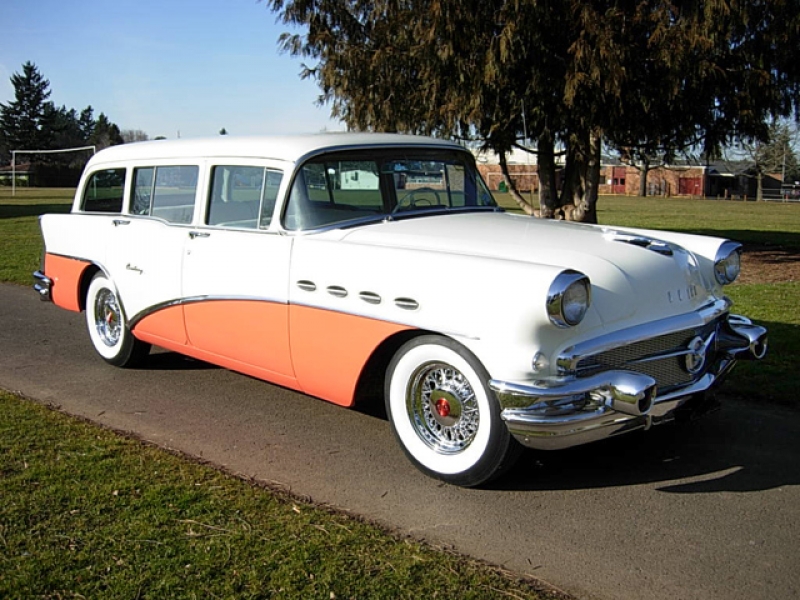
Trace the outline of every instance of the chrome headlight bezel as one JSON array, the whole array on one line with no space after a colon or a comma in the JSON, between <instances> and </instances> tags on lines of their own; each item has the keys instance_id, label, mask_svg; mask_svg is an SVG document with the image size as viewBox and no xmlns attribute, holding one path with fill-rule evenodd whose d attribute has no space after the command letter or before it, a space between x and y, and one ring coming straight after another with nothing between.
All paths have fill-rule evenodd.
<instances>
[{"instance_id":1,"label":"chrome headlight bezel","mask_svg":"<svg viewBox=\"0 0 800 600\"><path fill-rule=\"evenodd\" d=\"M714 275L717 282L721 285L728 285L734 282L738 277L741 269L740 260L742 249L742 245L736 242L726 241L719 248L716 254L714 265Z\"/></svg>"},{"instance_id":2,"label":"chrome headlight bezel","mask_svg":"<svg viewBox=\"0 0 800 600\"><path fill-rule=\"evenodd\" d=\"M582 321L591 304L591 284L589 278L582 273L572 270L567 270L559 273L553 281L549 289L546 303L546 307L549 319L555 325L560 328L574 327Z\"/></svg>"}]
</instances>

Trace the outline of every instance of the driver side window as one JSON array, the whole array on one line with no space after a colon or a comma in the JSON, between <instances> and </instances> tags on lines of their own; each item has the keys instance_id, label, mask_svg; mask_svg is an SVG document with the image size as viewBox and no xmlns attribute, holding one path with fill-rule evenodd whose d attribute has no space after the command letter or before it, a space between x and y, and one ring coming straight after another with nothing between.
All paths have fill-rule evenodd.
<instances>
[{"instance_id":1,"label":"driver side window","mask_svg":"<svg viewBox=\"0 0 800 600\"><path fill-rule=\"evenodd\" d=\"M320 160L308 163L300 169L293 184L284 220L285 227L290 230L304 230L322 227L381 213L383 209L383 203L378 166L376 161Z\"/></svg>"}]
</instances>

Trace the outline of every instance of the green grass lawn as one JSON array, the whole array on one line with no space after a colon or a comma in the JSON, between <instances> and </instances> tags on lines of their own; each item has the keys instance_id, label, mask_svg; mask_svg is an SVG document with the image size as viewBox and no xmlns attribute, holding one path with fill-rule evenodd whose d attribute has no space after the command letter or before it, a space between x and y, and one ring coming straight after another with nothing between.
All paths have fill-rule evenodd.
<instances>
[{"instance_id":1,"label":"green grass lawn","mask_svg":"<svg viewBox=\"0 0 800 600\"><path fill-rule=\"evenodd\" d=\"M529 583L471 560L406 539L400 539L355 518L303 503L289 496L234 477L0 391L0 598L121 598L227 598L338 599L361 598L450 598L469 599L548 598Z\"/></svg>"},{"instance_id":2,"label":"green grass lawn","mask_svg":"<svg viewBox=\"0 0 800 600\"><path fill-rule=\"evenodd\" d=\"M53 212L69 212L71 202L75 189L43 189L17 188L16 195L12 196L12 188L0 186L0 281L29 285L32 281L32 274L39 266L42 249L42 244L37 216L41 214Z\"/></svg>"}]
</instances>

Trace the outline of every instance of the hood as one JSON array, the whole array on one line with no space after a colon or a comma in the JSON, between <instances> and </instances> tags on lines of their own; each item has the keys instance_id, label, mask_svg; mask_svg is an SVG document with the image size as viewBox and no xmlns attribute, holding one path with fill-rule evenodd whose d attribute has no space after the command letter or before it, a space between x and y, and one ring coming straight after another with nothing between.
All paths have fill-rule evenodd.
<instances>
[{"instance_id":1,"label":"hood","mask_svg":"<svg viewBox=\"0 0 800 600\"><path fill-rule=\"evenodd\" d=\"M704 283L697 258L690 252L674 243L660 241L641 233L634 234L624 229L541 219L505 213L461 213L384 222L366 227L340 231L343 242L374 246L401 247L440 253L492 258L580 271L590 278L593 288L593 308L602 324L634 319L631 324L688 312L706 304L713 293L712 286Z\"/></svg>"}]
</instances>

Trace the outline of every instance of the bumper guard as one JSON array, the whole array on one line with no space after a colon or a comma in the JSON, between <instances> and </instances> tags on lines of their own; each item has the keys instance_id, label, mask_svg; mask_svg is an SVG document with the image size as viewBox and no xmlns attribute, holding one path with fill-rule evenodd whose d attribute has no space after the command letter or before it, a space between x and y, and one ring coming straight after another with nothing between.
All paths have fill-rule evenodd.
<instances>
[{"instance_id":1,"label":"bumper guard","mask_svg":"<svg viewBox=\"0 0 800 600\"><path fill-rule=\"evenodd\" d=\"M759 360L767 353L767 330L740 316L730 315L721 321L715 333L714 344L716 359L706 372L690 383L659 395L656 381L652 377L630 370L612 370L581 378L573 376L555 377L521 383L492 380L488 383L501 405L501 416L512 434L525 446L538 449L560 449L591 442L634 430L649 428L652 424L671 420L676 410L696 395L704 394L716 386L732 368L737 360Z\"/></svg>"}]
</instances>

